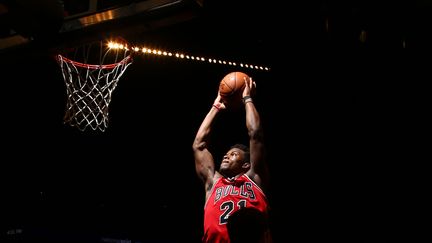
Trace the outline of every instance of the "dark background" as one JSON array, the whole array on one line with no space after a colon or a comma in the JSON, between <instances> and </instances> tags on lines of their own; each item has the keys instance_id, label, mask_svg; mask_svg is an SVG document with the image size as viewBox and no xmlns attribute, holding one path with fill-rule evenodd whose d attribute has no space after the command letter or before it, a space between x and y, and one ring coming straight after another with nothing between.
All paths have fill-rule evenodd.
<instances>
[{"instance_id":1,"label":"dark background","mask_svg":"<svg viewBox=\"0 0 432 243\"><path fill-rule=\"evenodd\" d=\"M411 80L421 80L429 62L420 60L429 53L431 4L427 1L406 1L377 4L373 1L354 1L337 4L331 1L304 1L300 3L261 1L203 1L196 17L150 30L139 26L146 25L146 19L138 18L93 29L90 35L86 30L54 36L55 42L46 44L36 39L26 46L1 52L2 88L2 174L1 241L22 242L106 242L110 241L153 242L199 242L201 237L204 190L195 174L191 147L196 131L215 98L219 81L229 72L239 70L250 74L257 83L257 93L253 100L261 114L266 136L272 187L268 194L272 208L272 225L276 242L393 242L413 236L407 231L401 193L406 190L400 161L407 153L401 143L407 132L403 127L408 123ZM51 55L72 42L119 34L132 43L147 43L171 50L182 49L189 52L220 58L232 58L270 66L271 70L265 71L167 58L138 55L120 80L112 98L109 125L106 131L80 131L63 123L66 91L59 67ZM247 141L243 110L222 114L214 130L214 151L217 161L232 143Z\"/></svg>"}]
</instances>

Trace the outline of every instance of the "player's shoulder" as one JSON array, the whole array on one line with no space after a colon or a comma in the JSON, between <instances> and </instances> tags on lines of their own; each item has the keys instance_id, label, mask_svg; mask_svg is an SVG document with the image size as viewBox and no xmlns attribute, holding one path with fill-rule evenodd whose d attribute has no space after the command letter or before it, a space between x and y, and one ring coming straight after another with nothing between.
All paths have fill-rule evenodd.
<instances>
[{"instance_id":1,"label":"player's shoulder","mask_svg":"<svg viewBox=\"0 0 432 243\"><path fill-rule=\"evenodd\" d=\"M223 175L221 174L217 171L216 171L212 179L213 184L216 184L222 177L223 179Z\"/></svg>"},{"instance_id":2,"label":"player's shoulder","mask_svg":"<svg viewBox=\"0 0 432 243\"><path fill-rule=\"evenodd\" d=\"M219 179L220 178L224 176L218 171L215 171L213 178L215 180Z\"/></svg>"}]
</instances>

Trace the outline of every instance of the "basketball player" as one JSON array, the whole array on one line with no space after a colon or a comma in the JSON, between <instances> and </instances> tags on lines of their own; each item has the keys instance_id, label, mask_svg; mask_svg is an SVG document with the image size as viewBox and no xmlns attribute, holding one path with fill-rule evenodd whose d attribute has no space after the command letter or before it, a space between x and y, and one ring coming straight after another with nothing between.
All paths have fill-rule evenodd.
<instances>
[{"instance_id":1,"label":"basketball player","mask_svg":"<svg viewBox=\"0 0 432 243\"><path fill-rule=\"evenodd\" d=\"M245 78L245 87L242 94L246 117L246 126L249 136L249 146L238 144L232 146L223 157L218 171L216 170L213 156L209 149L209 140L214 120L226 107L222 100L219 92L213 105L198 129L193 145L196 173L204 184L205 192L204 221L204 233L201 241L208 243L263 242L272 242L268 223L269 217L269 206L264 191L268 183L268 172L264 154L263 133L259 114L255 106L251 95L256 87L256 83L250 78Z\"/></svg>"}]
</instances>

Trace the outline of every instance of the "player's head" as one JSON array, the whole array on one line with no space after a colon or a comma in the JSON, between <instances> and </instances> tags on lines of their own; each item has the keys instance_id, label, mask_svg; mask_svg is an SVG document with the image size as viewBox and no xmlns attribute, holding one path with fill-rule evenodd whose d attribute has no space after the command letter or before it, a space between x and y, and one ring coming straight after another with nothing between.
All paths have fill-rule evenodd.
<instances>
[{"instance_id":1,"label":"player's head","mask_svg":"<svg viewBox=\"0 0 432 243\"><path fill-rule=\"evenodd\" d=\"M250 168L250 152L249 148L245 145L241 144L236 144L231 146L227 153L223 157L220 167L219 172L226 176L231 177L235 176L239 174L247 172Z\"/></svg>"}]
</instances>

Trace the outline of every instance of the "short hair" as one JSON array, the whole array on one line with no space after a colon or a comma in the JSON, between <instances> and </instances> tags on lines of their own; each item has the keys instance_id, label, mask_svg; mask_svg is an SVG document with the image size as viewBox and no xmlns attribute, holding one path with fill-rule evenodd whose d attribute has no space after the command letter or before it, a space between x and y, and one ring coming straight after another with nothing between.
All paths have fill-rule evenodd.
<instances>
[{"instance_id":1,"label":"short hair","mask_svg":"<svg viewBox=\"0 0 432 243\"><path fill-rule=\"evenodd\" d=\"M242 150L244 153L245 158L245 162L250 162L250 151L249 147L243 144L235 144L231 146L230 149L236 148Z\"/></svg>"}]
</instances>

